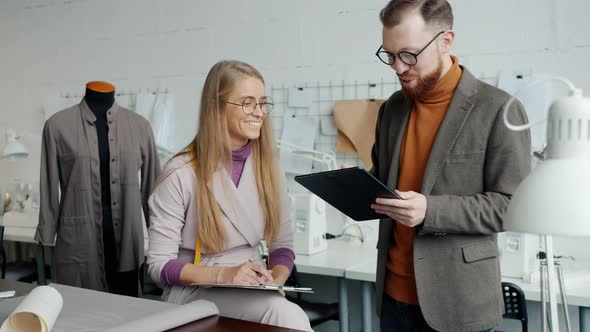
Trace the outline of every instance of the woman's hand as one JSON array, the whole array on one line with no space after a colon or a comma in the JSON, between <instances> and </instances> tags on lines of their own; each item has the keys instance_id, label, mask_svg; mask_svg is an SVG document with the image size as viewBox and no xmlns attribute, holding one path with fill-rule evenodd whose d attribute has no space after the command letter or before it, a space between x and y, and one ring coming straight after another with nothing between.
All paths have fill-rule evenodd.
<instances>
[{"instance_id":1,"label":"woman's hand","mask_svg":"<svg viewBox=\"0 0 590 332\"><path fill-rule=\"evenodd\" d=\"M288 278L290 274L289 268L283 265L275 265L272 270L272 274L274 278L274 280L273 284L280 285L284 285ZM282 290L277 291L283 296L285 296L285 292Z\"/></svg>"},{"instance_id":2,"label":"woman's hand","mask_svg":"<svg viewBox=\"0 0 590 332\"><path fill-rule=\"evenodd\" d=\"M257 285L271 283L274 281L271 272L260 265L250 262L246 262L240 265L231 267L223 267L218 271L217 284L230 284L253 285Z\"/></svg>"}]
</instances>

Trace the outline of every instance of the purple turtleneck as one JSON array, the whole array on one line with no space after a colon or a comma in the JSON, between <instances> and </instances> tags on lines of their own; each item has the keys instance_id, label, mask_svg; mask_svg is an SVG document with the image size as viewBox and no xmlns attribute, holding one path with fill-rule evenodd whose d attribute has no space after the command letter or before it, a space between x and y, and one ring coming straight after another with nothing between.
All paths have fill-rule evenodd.
<instances>
[{"instance_id":1,"label":"purple turtleneck","mask_svg":"<svg viewBox=\"0 0 590 332\"><path fill-rule=\"evenodd\" d=\"M252 146L252 142L250 139L247 144L243 147L239 149L232 151L232 172L231 177L234 184L238 186L243 170L246 160L251 153Z\"/></svg>"},{"instance_id":2,"label":"purple turtleneck","mask_svg":"<svg viewBox=\"0 0 590 332\"><path fill-rule=\"evenodd\" d=\"M163 285L173 285L182 286L180 279L180 273L182 269L187 262L179 259L172 259L165 264L161 271L160 280ZM232 173L231 175L232 181L237 187L241 178L246 160L251 153L252 145L252 141L248 141L248 143L243 147L237 150L232 151ZM269 255L270 269L277 265L285 265L291 272L294 262L294 253L291 249L285 248L279 248L272 251Z\"/></svg>"}]
</instances>

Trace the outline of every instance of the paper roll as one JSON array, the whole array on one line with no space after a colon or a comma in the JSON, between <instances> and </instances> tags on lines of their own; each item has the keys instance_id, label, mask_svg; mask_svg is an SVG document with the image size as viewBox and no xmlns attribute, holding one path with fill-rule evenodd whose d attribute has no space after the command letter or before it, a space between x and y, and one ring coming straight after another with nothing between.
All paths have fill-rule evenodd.
<instances>
[{"instance_id":1,"label":"paper roll","mask_svg":"<svg viewBox=\"0 0 590 332\"><path fill-rule=\"evenodd\" d=\"M48 332L52 329L63 306L63 299L61 295L55 288L48 286L38 286L29 293L16 308L6 319L0 328L0 332Z\"/></svg>"},{"instance_id":2,"label":"paper roll","mask_svg":"<svg viewBox=\"0 0 590 332\"><path fill-rule=\"evenodd\" d=\"M104 331L105 332L147 331L163 331L178 327L197 320L214 315L219 313L218 309L214 303L202 300L198 300L187 304L177 306L177 307L144 317Z\"/></svg>"}]
</instances>

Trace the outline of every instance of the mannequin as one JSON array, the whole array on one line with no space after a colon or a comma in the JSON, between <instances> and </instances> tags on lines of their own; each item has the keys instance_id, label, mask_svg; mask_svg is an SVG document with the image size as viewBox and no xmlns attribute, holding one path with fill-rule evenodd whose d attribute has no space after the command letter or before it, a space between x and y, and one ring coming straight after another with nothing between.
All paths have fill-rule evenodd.
<instances>
[{"instance_id":1,"label":"mannequin","mask_svg":"<svg viewBox=\"0 0 590 332\"><path fill-rule=\"evenodd\" d=\"M84 99L90 109L96 117L95 125L97 134L100 165L101 200L102 210L102 230L105 274L109 292L124 295L133 296L138 297L138 269L124 272L117 272L117 257L115 235L111 207L111 200L109 179L110 179L109 147L108 136L109 129L107 117L107 112L113 105L115 101L115 87L110 83L98 81L94 81L87 84Z\"/></svg>"},{"instance_id":2,"label":"mannequin","mask_svg":"<svg viewBox=\"0 0 590 332\"><path fill-rule=\"evenodd\" d=\"M115 87L108 82L94 81L86 84L85 96L79 104L56 113L47 120L43 131L41 164L39 224L35 239L45 245L55 242L56 282L63 284L131 296L139 296L139 271L144 259L142 213L149 219L147 201L160 170L151 126L143 117L118 105L115 99Z\"/></svg>"},{"instance_id":3,"label":"mannequin","mask_svg":"<svg viewBox=\"0 0 590 332\"><path fill-rule=\"evenodd\" d=\"M94 112L105 112L112 106L115 101L115 89L114 85L106 82L98 81L93 81L86 84L86 90L84 98L90 108Z\"/></svg>"}]
</instances>

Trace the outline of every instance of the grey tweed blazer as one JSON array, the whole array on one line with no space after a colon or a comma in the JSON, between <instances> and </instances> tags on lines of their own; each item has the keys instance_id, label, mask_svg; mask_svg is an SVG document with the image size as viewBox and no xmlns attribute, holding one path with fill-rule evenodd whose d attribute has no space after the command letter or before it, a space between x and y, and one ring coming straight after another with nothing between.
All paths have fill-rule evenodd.
<instances>
[{"instance_id":1,"label":"grey tweed blazer","mask_svg":"<svg viewBox=\"0 0 590 332\"><path fill-rule=\"evenodd\" d=\"M418 227L414 244L414 264L419 303L427 323L438 331L480 331L498 325L502 319L503 307L497 234L503 230L502 220L512 194L531 167L530 135L528 131L514 132L507 129L502 120L502 106L510 96L503 91L477 79L463 66L463 74L435 139L424 174L421 193L427 197L427 209L424 223ZM399 90L389 98L380 109L376 129L376 139L372 152L374 174L391 188L397 187L401 143L413 105ZM380 220L376 290L378 313L387 315L381 312L388 249L393 240L393 221L389 218ZM526 113L519 102L513 104L510 115L511 123L527 123Z\"/></svg>"}]
</instances>

